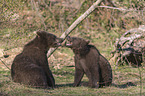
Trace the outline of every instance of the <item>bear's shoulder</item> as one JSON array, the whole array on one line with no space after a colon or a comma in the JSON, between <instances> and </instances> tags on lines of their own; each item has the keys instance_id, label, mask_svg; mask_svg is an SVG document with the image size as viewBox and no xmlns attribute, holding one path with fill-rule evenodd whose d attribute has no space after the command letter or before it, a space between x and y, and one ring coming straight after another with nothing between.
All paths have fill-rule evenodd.
<instances>
[{"instance_id":1,"label":"bear's shoulder","mask_svg":"<svg viewBox=\"0 0 145 96\"><path fill-rule=\"evenodd\" d=\"M88 46L91 52L92 50L93 52L93 50L100 54L99 50L93 45L88 45Z\"/></svg>"}]
</instances>

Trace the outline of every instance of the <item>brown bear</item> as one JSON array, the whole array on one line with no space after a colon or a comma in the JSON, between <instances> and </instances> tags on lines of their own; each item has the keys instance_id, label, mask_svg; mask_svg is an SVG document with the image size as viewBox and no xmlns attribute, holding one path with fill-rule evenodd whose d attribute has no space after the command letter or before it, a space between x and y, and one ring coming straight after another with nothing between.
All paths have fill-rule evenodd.
<instances>
[{"instance_id":1,"label":"brown bear","mask_svg":"<svg viewBox=\"0 0 145 96\"><path fill-rule=\"evenodd\" d=\"M24 46L24 48L22 52L15 57L11 67L11 72L12 80L15 82L23 84L33 86L31 87L42 88L51 88L55 87L55 81L51 71L48 64L47 56L46 54L50 47L56 47L62 45L59 43L63 41L62 40L61 38L58 38L54 35L50 33L43 31L38 31L36 32L37 36L34 39Z\"/></svg>"},{"instance_id":2,"label":"brown bear","mask_svg":"<svg viewBox=\"0 0 145 96\"><path fill-rule=\"evenodd\" d=\"M112 70L110 65L106 58L102 56L98 50L97 50L95 46L91 45L89 45L89 41L87 41L81 38L75 37L69 37L68 35L67 40L67 44L64 46L71 48L73 51L75 55L74 59L75 61L75 75L74 82L73 86L77 86L79 85L84 74L88 77L89 81L88 85L93 88L98 88L104 86L109 86L112 82Z\"/></svg>"}]
</instances>

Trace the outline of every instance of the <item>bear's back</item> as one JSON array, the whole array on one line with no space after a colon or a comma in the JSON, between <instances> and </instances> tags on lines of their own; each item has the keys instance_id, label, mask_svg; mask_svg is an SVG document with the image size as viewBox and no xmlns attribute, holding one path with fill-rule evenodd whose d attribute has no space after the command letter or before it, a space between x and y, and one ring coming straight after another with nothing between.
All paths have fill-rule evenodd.
<instances>
[{"instance_id":1,"label":"bear's back","mask_svg":"<svg viewBox=\"0 0 145 96\"><path fill-rule=\"evenodd\" d=\"M99 63L101 71L101 80L100 80L102 85L108 86L109 85L112 83L112 78L113 80L112 75L112 69L110 64L106 58L104 56L100 55L100 59Z\"/></svg>"}]
</instances>

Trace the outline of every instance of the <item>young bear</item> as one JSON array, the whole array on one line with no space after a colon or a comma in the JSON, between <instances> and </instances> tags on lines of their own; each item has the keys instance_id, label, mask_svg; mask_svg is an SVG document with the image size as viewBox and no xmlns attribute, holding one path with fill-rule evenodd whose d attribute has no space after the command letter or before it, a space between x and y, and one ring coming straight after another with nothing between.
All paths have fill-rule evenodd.
<instances>
[{"instance_id":1,"label":"young bear","mask_svg":"<svg viewBox=\"0 0 145 96\"><path fill-rule=\"evenodd\" d=\"M89 81L88 85L93 88L98 88L104 86L109 86L112 82L112 70L110 65L106 58L101 55L97 49L93 45L89 45L89 41L87 41L81 38L73 37L69 37L68 35L67 40L67 44L64 46L71 48L73 51L75 55L74 59L75 61L75 75L74 82L73 86L77 86L79 85L84 74L88 77Z\"/></svg>"},{"instance_id":2,"label":"young bear","mask_svg":"<svg viewBox=\"0 0 145 96\"><path fill-rule=\"evenodd\" d=\"M16 56L12 64L11 68L11 72L12 80L15 82L23 84L33 86L31 87L41 88L45 88L52 87L52 89L55 85L55 81L51 71L49 68L47 57L47 51L48 51L50 47L55 47L60 46L60 42L63 40L60 38L58 38L54 35L50 33L43 31L37 31L37 36L31 41L27 44L25 45L23 50L20 54Z\"/></svg>"}]
</instances>

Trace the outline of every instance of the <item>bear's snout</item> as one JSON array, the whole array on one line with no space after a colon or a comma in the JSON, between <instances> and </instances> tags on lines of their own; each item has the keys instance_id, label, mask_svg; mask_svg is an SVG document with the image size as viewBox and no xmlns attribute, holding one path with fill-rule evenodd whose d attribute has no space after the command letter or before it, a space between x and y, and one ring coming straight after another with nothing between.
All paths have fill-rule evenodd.
<instances>
[{"instance_id":1,"label":"bear's snout","mask_svg":"<svg viewBox=\"0 0 145 96\"><path fill-rule=\"evenodd\" d=\"M53 43L54 46L52 47L56 47L61 46L62 41L63 43L63 38L56 38L54 45Z\"/></svg>"},{"instance_id":2,"label":"bear's snout","mask_svg":"<svg viewBox=\"0 0 145 96\"><path fill-rule=\"evenodd\" d=\"M72 40L73 39L69 36L68 35L66 39L71 42Z\"/></svg>"}]
</instances>

